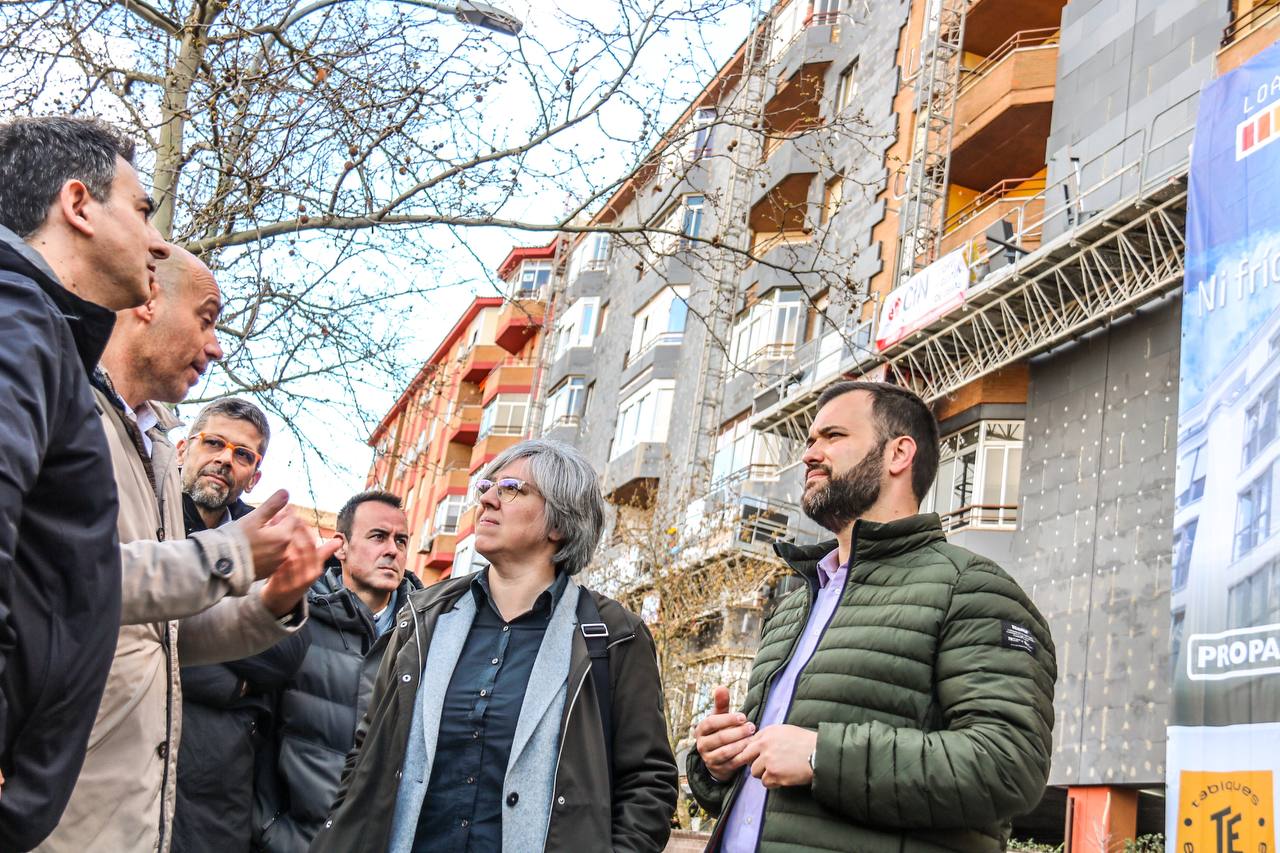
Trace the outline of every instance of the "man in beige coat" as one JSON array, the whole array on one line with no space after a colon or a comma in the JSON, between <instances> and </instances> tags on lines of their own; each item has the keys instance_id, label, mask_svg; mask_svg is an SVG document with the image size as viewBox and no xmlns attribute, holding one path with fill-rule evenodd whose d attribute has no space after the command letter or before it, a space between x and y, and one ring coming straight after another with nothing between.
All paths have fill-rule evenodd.
<instances>
[{"instance_id":1,"label":"man in beige coat","mask_svg":"<svg viewBox=\"0 0 1280 853\"><path fill-rule=\"evenodd\" d=\"M179 403L213 360L223 356L214 334L222 297L210 271L195 257L175 247L157 271L158 286L148 304L121 312L93 386L111 454L120 502L118 526L123 566L123 624L105 692L91 735L84 766L60 824L40 851L110 851L116 853L168 851L173 817L181 706L179 666L220 662L259 653L298 629L305 619L305 593L337 543L317 548L313 534L284 509L288 495L277 491L258 509L236 522L184 539L181 482L173 448L165 434L178 423L161 403Z\"/></svg>"}]
</instances>

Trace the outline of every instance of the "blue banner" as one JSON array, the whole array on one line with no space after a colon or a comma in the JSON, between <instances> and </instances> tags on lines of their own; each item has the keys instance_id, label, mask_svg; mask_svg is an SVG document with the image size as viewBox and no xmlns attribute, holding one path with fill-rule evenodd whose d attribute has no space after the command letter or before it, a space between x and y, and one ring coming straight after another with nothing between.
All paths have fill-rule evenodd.
<instances>
[{"instance_id":1,"label":"blue banner","mask_svg":"<svg viewBox=\"0 0 1280 853\"><path fill-rule=\"evenodd\" d=\"M1168 850L1180 853L1275 852L1276 776L1280 771L1280 504L1280 433L1277 408L1280 398L1280 143L1280 94L1280 45L1273 45L1243 66L1207 85L1201 95L1189 177L1186 268L1182 305L1182 336L1171 587L1173 686L1166 769Z\"/></svg>"}]
</instances>

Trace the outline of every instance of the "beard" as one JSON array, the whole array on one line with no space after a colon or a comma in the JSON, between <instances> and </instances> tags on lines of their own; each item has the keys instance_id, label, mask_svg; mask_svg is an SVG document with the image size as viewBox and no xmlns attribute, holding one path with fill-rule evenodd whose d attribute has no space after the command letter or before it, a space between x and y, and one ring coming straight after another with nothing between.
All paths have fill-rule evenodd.
<instances>
[{"instance_id":1,"label":"beard","mask_svg":"<svg viewBox=\"0 0 1280 853\"><path fill-rule=\"evenodd\" d=\"M833 476L831 469L826 466L814 466L826 473L828 479L826 483L812 490L806 490L802 500L802 508L809 517L824 528L837 533L842 530L872 507L879 498L883 471L882 455L886 443L881 443L853 467L837 476Z\"/></svg>"},{"instance_id":2,"label":"beard","mask_svg":"<svg viewBox=\"0 0 1280 853\"><path fill-rule=\"evenodd\" d=\"M237 498L237 493L233 498L231 486L218 480L200 479L203 475L213 475L230 479L232 473L222 466L209 465L195 473L190 482L184 484L184 490L198 507L214 511L223 509Z\"/></svg>"}]
</instances>

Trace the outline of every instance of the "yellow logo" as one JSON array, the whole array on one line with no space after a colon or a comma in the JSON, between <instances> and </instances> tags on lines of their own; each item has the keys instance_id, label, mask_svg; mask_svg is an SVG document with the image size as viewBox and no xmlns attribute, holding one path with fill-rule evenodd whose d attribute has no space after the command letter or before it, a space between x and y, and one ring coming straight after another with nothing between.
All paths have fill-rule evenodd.
<instances>
[{"instance_id":1,"label":"yellow logo","mask_svg":"<svg viewBox=\"0 0 1280 853\"><path fill-rule=\"evenodd\" d=\"M1178 811L1177 853L1275 853L1274 810L1272 771L1233 771L1225 772L1181 771Z\"/></svg>"}]
</instances>

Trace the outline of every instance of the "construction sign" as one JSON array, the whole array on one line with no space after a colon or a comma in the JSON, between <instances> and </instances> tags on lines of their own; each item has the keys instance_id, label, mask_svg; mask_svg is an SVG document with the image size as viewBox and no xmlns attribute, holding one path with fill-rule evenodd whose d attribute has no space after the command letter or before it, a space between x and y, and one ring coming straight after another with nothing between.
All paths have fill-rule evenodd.
<instances>
[{"instance_id":1,"label":"construction sign","mask_svg":"<svg viewBox=\"0 0 1280 853\"><path fill-rule=\"evenodd\" d=\"M1243 66L1207 85L1201 94L1189 177L1179 399L1178 444L1170 581L1173 690L1166 765L1168 850L1180 853L1275 853L1276 777L1280 772L1280 145L1269 145L1280 131L1280 45L1273 45Z\"/></svg>"}]
</instances>

